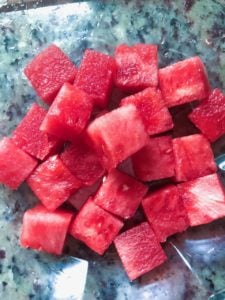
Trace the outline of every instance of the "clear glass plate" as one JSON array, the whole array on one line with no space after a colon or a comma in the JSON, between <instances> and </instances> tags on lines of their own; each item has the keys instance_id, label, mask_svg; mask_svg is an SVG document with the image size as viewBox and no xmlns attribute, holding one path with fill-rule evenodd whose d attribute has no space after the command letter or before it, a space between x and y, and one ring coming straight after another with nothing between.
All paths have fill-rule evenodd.
<instances>
[{"instance_id":1,"label":"clear glass plate","mask_svg":"<svg viewBox=\"0 0 225 300\"><path fill-rule=\"evenodd\" d=\"M206 65L212 86L223 89L225 80L225 7L222 0L150 1L91 1L9 12L12 7L0 6L0 138L9 135L25 114L29 106L37 97L21 71L29 60L42 49L53 42L60 46L77 65L80 61L84 50L88 47L112 54L116 45L123 43L155 43L159 45L159 63L161 67L181 59L195 55L200 55ZM223 291L225 287L225 220L220 220L209 225L196 227L172 238L164 246L169 258L168 262L132 283L128 281L113 247L101 258L79 242L69 239L65 248L65 256L61 259L45 254L19 248L18 241L22 217L25 210L37 201L25 184L18 191L11 191L1 185L0 190L0 298L5 300L18 299L79 299L83 287L87 263L71 257L83 258L89 262L87 281L84 293L84 300L118 300L149 299L154 300L208 299L225 299ZM184 117L185 113L192 106L185 106L180 109L173 109L174 118L181 120L181 134L187 134L190 128ZM212 146L216 156L225 152L225 140L221 139ZM137 223L140 215L136 214ZM19 6L20 10L26 6Z\"/></svg>"}]
</instances>

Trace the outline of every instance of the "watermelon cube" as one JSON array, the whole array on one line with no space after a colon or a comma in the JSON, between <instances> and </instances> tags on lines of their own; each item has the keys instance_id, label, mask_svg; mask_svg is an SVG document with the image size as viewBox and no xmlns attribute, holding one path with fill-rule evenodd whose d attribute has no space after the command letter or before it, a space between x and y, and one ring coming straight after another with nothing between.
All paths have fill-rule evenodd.
<instances>
[{"instance_id":1,"label":"watermelon cube","mask_svg":"<svg viewBox=\"0 0 225 300\"><path fill-rule=\"evenodd\" d=\"M92 103L88 95L81 90L74 86L68 83L65 83L60 90L51 106L48 111L47 115L41 125L40 129L45 132L53 135L64 140L76 140L77 136L83 131L89 120L92 110Z\"/></svg>"},{"instance_id":2,"label":"watermelon cube","mask_svg":"<svg viewBox=\"0 0 225 300\"><path fill-rule=\"evenodd\" d=\"M26 211L23 217L22 231L20 238L20 243L22 247L35 249L40 251L44 251L49 253L58 255L62 254L64 244L66 236L73 214L70 212L62 209L58 209L53 212L49 212L43 205L38 205L33 208Z\"/></svg>"},{"instance_id":3,"label":"watermelon cube","mask_svg":"<svg viewBox=\"0 0 225 300\"><path fill-rule=\"evenodd\" d=\"M193 111L189 116L190 120L194 123L195 126L199 128L202 133L212 142L216 141L220 137L225 134L225 95L218 89L214 89L208 98L201 102L199 106L193 110Z\"/></svg>"},{"instance_id":4,"label":"watermelon cube","mask_svg":"<svg viewBox=\"0 0 225 300\"><path fill-rule=\"evenodd\" d=\"M180 182L187 181L213 173L215 173L217 169L214 159L213 153L209 143L207 139L203 135L199 134L193 134L195 135L186 136L178 138L173 139L173 146L175 161L175 173L176 181Z\"/></svg>"},{"instance_id":5,"label":"watermelon cube","mask_svg":"<svg viewBox=\"0 0 225 300\"><path fill-rule=\"evenodd\" d=\"M149 44L137 44L130 46L124 44L117 46L115 53L115 57L117 68L115 79L115 85L122 90L128 92L137 92L142 90L148 87L156 87L158 84L158 59L157 46Z\"/></svg>"},{"instance_id":6,"label":"watermelon cube","mask_svg":"<svg viewBox=\"0 0 225 300\"><path fill-rule=\"evenodd\" d=\"M166 67L159 70L159 83L165 103L169 107L178 105L196 100L201 100L205 98L209 95L210 89L208 80L205 68L200 58L196 56L196 57L189 58Z\"/></svg>"},{"instance_id":7,"label":"watermelon cube","mask_svg":"<svg viewBox=\"0 0 225 300\"><path fill-rule=\"evenodd\" d=\"M83 205L88 199L90 197L95 195L100 186L102 182L102 179L99 179L98 181L93 184L94 185L82 187L73 194L67 201L68 202L75 208L78 210L80 210Z\"/></svg>"},{"instance_id":8,"label":"watermelon cube","mask_svg":"<svg viewBox=\"0 0 225 300\"><path fill-rule=\"evenodd\" d=\"M27 180L29 186L39 199L42 203L48 210L53 211L69 198L80 186L80 182L74 177L62 162L58 156L56 155L49 158L44 162L37 167Z\"/></svg>"},{"instance_id":9,"label":"watermelon cube","mask_svg":"<svg viewBox=\"0 0 225 300\"><path fill-rule=\"evenodd\" d=\"M160 242L165 242L168 237L176 233L181 232L185 230L189 227L189 220L184 206L183 201L180 195L177 187L173 185L169 185L149 194L142 202L142 205L146 216L157 237Z\"/></svg>"},{"instance_id":10,"label":"watermelon cube","mask_svg":"<svg viewBox=\"0 0 225 300\"><path fill-rule=\"evenodd\" d=\"M217 174L212 174L187 182L179 184L178 187L183 200L184 205L186 209L191 226L195 226L208 223L225 216L225 196L224 189L221 184L219 178Z\"/></svg>"},{"instance_id":11,"label":"watermelon cube","mask_svg":"<svg viewBox=\"0 0 225 300\"><path fill-rule=\"evenodd\" d=\"M73 237L82 241L90 248L94 251L101 255L103 255L106 250L110 245L116 236L119 232L123 225L121 221L109 213L105 211L99 207L93 202L92 198L88 198L90 199L84 204L72 223L70 229L70 233Z\"/></svg>"},{"instance_id":12,"label":"watermelon cube","mask_svg":"<svg viewBox=\"0 0 225 300\"><path fill-rule=\"evenodd\" d=\"M169 112L167 107L165 105L161 95L161 92L155 88L148 88L140 92L122 99L121 105L134 104L139 112L141 116L147 132L150 135L158 134L169 130L173 128L173 123L172 118Z\"/></svg>"},{"instance_id":13,"label":"watermelon cube","mask_svg":"<svg viewBox=\"0 0 225 300\"><path fill-rule=\"evenodd\" d=\"M53 44L52 44L37 55L26 67L24 71L25 74L30 81L33 87L42 100L48 104L51 104L59 90L66 81L71 83L74 81L77 71L76 67L70 60L67 56L60 48Z\"/></svg>"},{"instance_id":14,"label":"watermelon cube","mask_svg":"<svg viewBox=\"0 0 225 300\"><path fill-rule=\"evenodd\" d=\"M97 155L91 147L85 143L84 139L80 138L73 143L69 145L60 156L61 160L74 176L84 185L92 185L101 177L102 177L105 171L101 164Z\"/></svg>"},{"instance_id":15,"label":"watermelon cube","mask_svg":"<svg viewBox=\"0 0 225 300\"><path fill-rule=\"evenodd\" d=\"M27 178L37 165L38 161L33 158L15 145L11 139L4 137L0 142L0 182L12 189L17 189L22 182Z\"/></svg>"},{"instance_id":16,"label":"watermelon cube","mask_svg":"<svg viewBox=\"0 0 225 300\"><path fill-rule=\"evenodd\" d=\"M126 219L131 218L135 213L143 198L147 192L148 187L131 177L126 174L114 169L104 178L103 182L94 198L94 202L99 206L107 211L120 217Z\"/></svg>"},{"instance_id":17,"label":"watermelon cube","mask_svg":"<svg viewBox=\"0 0 225 300\"><path fill-rule=\"evenodd\" d=\"M91 123L87 129L87 132L96 150L101 158L103 166L109 170L115 168L119 163L127 158L142 148L147 142L148 138L144 125L140 116L136 108L132 103L123 107L118 108L96 119Z\"/></svg>"},{"instance_id":18,"label":"watermelon cube","mask_svg":"<svg viewBox=\"0 0 225 300\"><path fill-rule=\"evenodd\" d=\"M140 276L152 270L164 262L167 258L162 248L149 224L145 222L124 232L117 236L114 242L117 251L119 255L123 265L130 280L134 280Z\"/></svg>"},{"instance_id":19,"label":"watermelon cube","mask_svg":"<svg viewBox=\"0 0 225 300\"><path fill-rule=\"evenodd\" d=\"M93 50L87 49L84 54L83 58L74 83L76 86L84 91L90 96L93 101L95 105L101 108L105 108L108 103L112 88L113 80L113 76L115 72L115 62L113 58L107 55Z\"/></svg>"},{"instance_id":20,"label":"watermelon cube","mask_svg":"<svg viewBox=\"0 0 225 300\"><path fill-rule=\"evenodd\" d=\"M47 113L45 109L36 104L33 104L26 115L17 127L13 133L12 138L13 142L20 148L29 154L35 157L40 160L44 160L47 156L55 154L62 146L62 141L53 136L40 131L40 126L44 119Z\"/></svg>"},{"instance_id":21,"label":"watermelon cube","mask_svg":"<svg viewBox=\"0 0 225 300\"><path fill-rule=\"evenodd\" d=\"M140 150L132 156L133 167L137 178L143 181L150 181L162 179L172 177L174 176L174 168L175 168L173 151L172 144L172 140L171 136L160 136L162 137L149 138L147 145Z\"/></svg>"}]
</instances>

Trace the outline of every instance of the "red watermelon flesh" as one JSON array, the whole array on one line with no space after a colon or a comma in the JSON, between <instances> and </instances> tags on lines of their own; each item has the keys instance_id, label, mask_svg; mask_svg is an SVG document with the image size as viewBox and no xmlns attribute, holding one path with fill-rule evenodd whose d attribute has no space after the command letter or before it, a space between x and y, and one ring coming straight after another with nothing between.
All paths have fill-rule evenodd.
<instances>
[{"instance_id":1,"label":"red watermelon flesh","mask_svg":"<svg viewBox=\"0 0 225 300\"><path fill-rule=\"evenodd\" d=\"M43 131L49 134L56 136L61 139L71 141L76 140L77 136L83 131L89 120L92 110L92 103L88 95L81 90L74 86L68 83L65 83L58 93L47 114L40 128Z\"/></svg>"},{"instance_id":2,"label":"red watermelon flesh","mask_svg":"<svg viewBox=\"0 0 225 300\"><path fill-rule=\"evenodd\" d=\"M84 139L80 138L73 143L69 145L60 156L61 159L65 165L76 178L84 185L93 185L98 179L102 177L105 171L101 164L97 155L91 147L85 143Z\"/></svg>"},{"instance_id":3,"label":"red watermelon flesh","mask_svg":"<svg viewBox=\"0 0 225 300\"><path fill-rule=\"evenodd\" d=\"M91 123L87 129L87 132L92 142L102 161L103 167L104 165L106 169L110 170L114 168L122 161L126 159L133 154L143 147L147 143L148 137L144 125L139 114L134 105L131 104L126 106L116 109L96 119Z\"/></svg>"},{"instance_id":4,"label":"red watermelon flesh","mask_svg":"<svg viewBox=\"0 0 225 300\"><path fill-rule=\"evenodd\" d=\"M141 116L147 132L150 135L158 134L169 130L173 128L173 123L172 118L169 112L167 107L166 107L162 98L161 93L158 89L154 88L148 88L138 93L125 98L121 100L121 105L134 104L139 112Z\"/></svg>"},{"instance_id":5,"label":"red watermelon flesh","mask_svg":"<svg viewBox=\"0 0 225 300\"><path fill-rule=\"evenodd\" d=\"M94 198L94 203L111 213L125 219L131 218L135 213L143 198L147 194L148 187L144 185L130 176L115 169L114 169L104 178L103 182Z\"/></svg>"},{"instance_id":6,"label":"red watermelon flesh","mask_svg":"<svg viewBox=\"0 0 225 300\"><path fill-rule=\"evenodd\" d=\"M217 174L211 174L188 182L186 182L178 185L181 196L182 196L184 205L186 209L191 226L195 226L208 223L225 216L225 198L224 189L221 184Z\"/></svg>"},{"instance_id":7,"label":"red watermelon flesh","mask_svg":"<svg viewBox=\"0 0 225 300\"><path fill-rule=\"evenodd\" d=\"M56 155L49 158L44 162L37 167L27 180L29 186L43 204L48 210L53 211L63 203L80 187L80 183L70 172L62 162L59 157Z\"/></svg>"},{"instance_id":8,"label":"red watermelon flesh","mask_svg":"<svg viewBox=\"0 0 225 300\"><path fill-rule=\"evenodd\" d=\"M62 141L53 136L40 131L40 126L44 119L47 113L45 109L34 103L31 107L26 115L17 127L13 133L12 139L15 144L24 151L40 160L44 159L51 154L55 154L62 146Z\"/></svg>"},{"instance_id":9,"label":"red watermelon flesh","mask_svg":"<svg viewBox=\"0 0 225 300\"><path fill-rule=\"evenodd\" d=\"M187 213L184 207L183 201L176 186L172 185L169 185L149 194L146 198L143 199L142 204L145 214L159 241L160 242L165 242L168 237L176 233L181 232L185 230L189 227L189 222L188 218Z\"/></svg>"},{"instance_id":10,"label":"red watermelon flesh","mask_svg":"<svg viewBox=\"0 0 225 300\"><path fill-rule=\"evenodd\" d=\"M49 212L43 205L38 205L33 208L26 211L23 217L23 221L22 230L20 238L20 243L22 247L35 249L40 251L44 251L50 253L58 255L62 254L64 244L66 236L73 214L69 212L62 209L58 209L53 212Z\"/></svg>"},{"instance_id":11,"label":"red watermelon flesh","mask_svg":"<svg viewBox=\"0 0 225 300\"><path fill-rule=\"evenodd\" d=\"M110 245L116 236L119 232L123 225L121 221L109 213L105 211L96 205L90 197L89 199L83 206L75 218L71 225L70 229L70 233L73 237L82 241L90 248L94 251L101 255L103 255L106 250Z\"/></svg>"},{"instance_id":12,"label":"red watermelon flesh","mask_svg":"<svg viewBox=\"0 0 225 300\"><path fill-rule=\"evenodd\" d=\"M100 179L92 185L83 187L76 191L68 200L69 203L78 210L80 210L83 205L88 199L90 196L94 196L99 188L102 182L102 179Z\"/></svg>"},{"instance_id":13,"label":"red watermelon flesh","mask_svg":"<svg viewBox=\"0 0 225 300\"><path fill-rule=\"evenodd\" d=\"M203 135L199 134L196 134L188 136L173 139L173 146L175 161L175 173L176 181L187 181L210 174L216 172L217 168L214 159L213 153L211 149L210 145L207 139Z\"/></svg>"},{"instance_id":14,"label":"red watermelon flesh","mask_svg":"<svg viewBox=\"0 0 225 300\"><path fill-rule=\"evenodd\" d=\"M167 258L162 248L149 224L145 222L124 232L117 236L114 242L117 251L119 255L123 265L130 280L134 280L144 274L150 271L163 263Z\"/></svg>"},{"instance_id":15,"label":"red watermelon flesh","mask_svg":"<svg viewBox=\"0 0 225 300\"><path fill-rule=\"evenodd\" d=\"M155 88L158 84L158 54L156 45L144 44L137 44L132 46L128 46L124 44L117 46L115 53L115 57L117 68L115 79L115 85L122 90L128 92L136 92L144 89L151 86Z\"/></svg>"},{"instance_id":16,"label":"red watermelon flesh","mask_svg":"<svg viewBox=\"0 0 225 300\"><path fill-rule=\"evenodd\" d=\"M20 242L23 247L28 247L58 255L62 253L67 232L83 242L101 256L114 240L116 248L130 280L135 279L163 263L167 259L159 242L165 242L168 237L191 226L204 224L225 216L225 192L216 173L216 166L210 145L206 138L213 142L224 134L223 113L225 102L225 97L220 90L216 88L210 95L210 88L204 65L199 57L193 57L179 62L158 71L157 46L140 44L129 46L124 44L117 47L114 58L90 49L86 50L79 70L61 50L53 44L36 56L24 71L37 93L46 103L51 105L48 112L34 103L25 117L13 133L12 139L4 138L0 143L0 181L15 190L24 179L43 204L28 210L24 216ZM63 206L72 208L71 203L78 211L76 216L72 222L73 213L59 208L65 201L69 201ZM187 182L162 187L162 179L170 181L175 178L179 182ZM189 112L179 105L188 105L193 111L188 117L197 127L187 120ZM162 136L160 134L172 129L174 137L183 137L173 139L169 136ZM151 192L146 196L148 187L138 180L150 182ZM124 224L120 219L128 219L122 234L118 235ZM38 163L32 156L40 160L46 160L35 169ZM137 209L141 201L148 223L141 209ZM60 153L64 141L70 141ZM199 128L203 134L192 134ZM197 108L198 100L203 100ZM107 170L107 177L102 177ZM112 96L113 83L115 90Z\"/></svg>"},{"instance_id":17,"label":"red watermelon flesh","mask_svg":"<svg viewBox=\"0 0 225 300\"><path fill-rule=\"evenodd\" d=\"M100 52L94 51L89 49L85 51L85 52L79 69L74 84L79 88L86 92L91 98L96 106L103 108L107 106L111 92L113 83L113 76L115 72L115 62L113 58L107 55Z\"/></svg>"},{"instance_id":18,"label":"red watermelon flesh","mask_svg":"<svg viewBox=\"0 0 225 300\"><path fill-rule=\"evenodd\" d=\"M160 137L150 138L146 146L144 147L132 156L133 167L137 178L143 181L150 181L162 179L172 177L174 176L174 170L175 166L174 161L174 156L172 146L172 140L171 136L162 136Z\"/></svg>"},{"instance_id":19,"label":"red watermelon flesh","mask_svg":"<svg viewBox=\"0 0 225 300\"><path fill-rule=\"evenodd\" d=\"M201 102L199 106L193 110L193 111L189 116L190 120L193 122L195 126L199 128L204 135L212 142L216 141L220 137L225 133L225 95L218 89L214 89L208 98Z\"/></svg>"},{"instance_id":20,"label":"red watermelon flesh","mask_svg":"<svg viewBox=\"0 0 225 300\"><path fill-rule=\"evenodd\" d=\"M159 83L165 103L168 107L170 107L178 105L196 100L201 100L205 98L209 95L210 89L206 71L202 62L200 58L196 56L196 57L189 58L166 67L159 70Z\"/></svg>"},{"instance_id":21,"label":"red watermelon flesh","mask_svg":"<svg viewBox=\"0 0 225 300\"><path fill-rule=\"evenodd\" d=\"M0 142L0 182L12 189L17 189L23 181L27 178L37 165L38 161L33 158L15 145L11 139L4 137Z\"/></svg>"},{"instance_id":22,"label":"red watermelon flesh","mask_svg":"<svg viewBox=\"0 0 225 300\"><path fill-rule=\"evenodd\" d=\"M25 74L30 81L33 87L37 93L43 101L50 105L54 99L56 95L64 83L68 82L72 83L74 81L77 71L76 67L70 60L67 56L60 48L53 44L52 44L37 55L26 67L24 71Z\"/></svg>"}]
</instances>

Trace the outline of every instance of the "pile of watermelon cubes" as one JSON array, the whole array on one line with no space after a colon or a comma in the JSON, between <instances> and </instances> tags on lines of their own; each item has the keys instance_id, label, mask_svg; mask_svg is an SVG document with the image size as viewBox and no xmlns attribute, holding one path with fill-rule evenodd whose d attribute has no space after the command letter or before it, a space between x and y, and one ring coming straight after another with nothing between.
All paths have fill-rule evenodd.
<instances>
[{"instance_id":1,"label":"pile of watermelon cubes","mask_svg":"<svg viewBox=\"0 0 225 300\"><path fill-rule=\"evenodd\" d=\"M211 90L204 65L199 57L192 57L163 68L158 69L158 50L156 45L146 44L138 44L131 46L123 44L118 46L113 57L87 48L78 69L60 48L53 44L36 56L25 68L24 72L39 97L49 106L47 110L35 102L29 109L26 115L10 137L4 137L0 142L0 182L12 189L16 189L25 181L41 203L25 211L20 238L21 246L61 255L67 234L81 241L98 254L103 255L113 241L129 279L133 280L163 263L167 258L161 245L170 236L183 231L189 227L208 223L225 216L225 193L217 174L217 170L210 144L225 134L225 96L219 89ZM198 133L174 138L174 121L170 108L194 101L193 110L188 116ZM140 206L146 217L143 222L128 229L124 229L127 221L133 217ZM119 104L113 103L112 92L113 88L119 90L123 96ZM167 183L154 190L149 187L149 183L156 181L163 182L168 179ZM68 202L74 209L69 209Z\"/></svg>"}]
</instances>

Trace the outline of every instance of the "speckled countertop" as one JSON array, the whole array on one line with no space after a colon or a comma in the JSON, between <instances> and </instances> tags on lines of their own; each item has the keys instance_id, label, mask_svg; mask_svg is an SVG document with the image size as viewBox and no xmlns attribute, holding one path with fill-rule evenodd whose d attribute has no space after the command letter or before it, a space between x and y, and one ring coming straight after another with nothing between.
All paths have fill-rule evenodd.
<instances>
[{"instance_id":1,"label":"speckled countertop","mask_svg":"<svg viewBox=\"0 0 225 300\"><path fill-rule=\"evenodd\" d=\"M216 86L225 89L225 7L222 1L216 0L156 1L127 1L91 1L25 11L0 13L0 138L10 133L26 112L29 104L38 99L22 74L23 68L32 57L48 44L54 42L64 49L77 65L85 48L90 47L112 54L116 44L138 42L155 43L159 45L159 54L160 66L194 55L200 55L206 64L212 86ZM69 239L64 254L89 260L88 276L84 296L84 300L123 300L127 299L176 300L207 299L211 294L219 292L225 288L225 220L221 220L213 224L196 228L176 237L165 247L170 260L163 266L132 283L128 281L113 247L101 258L79 243ZM8 300L41 299L75 299L67 294L70 284L79 287L82 276L78 276L76 272L79 261L72 261L66 256L61 260L53 256L22 249L18 245L18 240L23 212L37 201L24 184L18 191L13 192L1 186L0 191L0 299ZM72 283L61 276L71 264L74 274ZM217 154L225 150L225 142L221 139L214 147ZM222 293L214 299L225 299Z\"/></svg>"}]
</instances>

